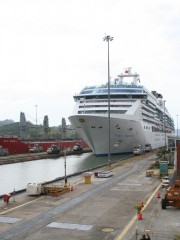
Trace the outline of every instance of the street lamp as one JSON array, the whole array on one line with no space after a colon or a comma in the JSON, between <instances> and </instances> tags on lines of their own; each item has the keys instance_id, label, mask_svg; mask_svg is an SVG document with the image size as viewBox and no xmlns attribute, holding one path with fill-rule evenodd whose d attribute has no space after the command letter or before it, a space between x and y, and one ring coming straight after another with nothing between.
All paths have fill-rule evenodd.
<instances>
[{"instance_id":1,"label":"street lamp","mask_svg":"<svg viewBox=\"0 0 180 240\"><path fill-rule=\"evenodd\" d=\"M165 112L165 104L166 100L164 100L164 127L165 141L165 148L166 146L166 127L165 120L166 119L165 115L166 117Z\"/></svg>"},{"instance_id":2,"label":"street lamp","mask_svg":"<svg viewBox=\"0 0 180 240\"><path fill-rule=\"evenodd\" d=\"M110 71L109 56L109 42L113 40L113 37L112 37L108 35L107 35L102 39L105 41L107 41L108 45L108 166L111 166L111 162L110 157L111 159L110 143Z\"/></svg>"},{"instance_id":3,"label":"street lamp","mask_svg":"<svg viewBox=\"0 0 180 240\"><path fill-rule=\"evenodd\" d=\"M35 105L36 111L36 127L37 125L37 106L39 105Z\"/></svg>"},{"instance_id":4,"label":"street lamp","mask_svg":"<svg viewBox=\"0 0 180 240\"><path fill-rule=\"evenodd\" d=\"M177 117L177 138L178 136L178 116L180 115L176 115Z\"/></svg>"},{"instance_id":5,"label":"street lamp","mask_svg":"<svg viewBox=\"0 0 180 240\"><path fill-rule=\"evenodd\" d=\"M66 168L66 149L64 149L63 153L64 151L64 171L65 171L64 175L64 179L65 185L64 184L65 188L67 185L67 181Z\"/></svg>"}]
</instances>

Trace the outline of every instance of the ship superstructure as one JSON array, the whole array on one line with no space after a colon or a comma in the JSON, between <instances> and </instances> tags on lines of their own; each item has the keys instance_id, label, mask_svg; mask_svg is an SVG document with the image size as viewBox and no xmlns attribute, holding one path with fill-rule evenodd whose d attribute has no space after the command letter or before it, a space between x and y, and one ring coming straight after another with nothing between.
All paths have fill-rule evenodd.
<instances>
[{"instance_id":1,"label":"ship superstructure","mask_svg":"<svg viewBox=\"0 0 180 240\"><path fill-rule=\"evenodd\" d=\"M162 95L155 91L149 92L144 86L140 84L139 74L135 73L131 73L131 68L128 68L112 82L110 82L110 97L108 94L108 83L97 86L90 86L86 87L78 94L73 97L76 103L73 113L69 118L70 121L82 139L83 138L92 149L95 155L104 155L108 154L108 140L109 118L108 109L110 109L110 148L111 154L116 154L132 152L135 145L140 144L144 146L146 144L151 144L152 149L158 148L166 145L167 136L173 134L174 128L174 123L165 105L165 102ZM108 104L110 104L110 108L108 108Z\"/></svg>"}]
</instances>

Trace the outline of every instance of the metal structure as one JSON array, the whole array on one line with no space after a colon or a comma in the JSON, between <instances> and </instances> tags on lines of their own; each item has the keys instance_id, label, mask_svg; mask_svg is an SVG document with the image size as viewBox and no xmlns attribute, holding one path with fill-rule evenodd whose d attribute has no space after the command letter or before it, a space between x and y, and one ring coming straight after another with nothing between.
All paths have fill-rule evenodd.
<instances>
[{"instance_id":1,"label":"metal structure","mask_svg":"<svg viewBox=\"0 0 180 240\"><path fill-rule=\"evenodd\" d=\"M35 105L36 111L36 127L37 125L37 109L38 105Z\"/></svg>"},{"instance_id":2,"label":"metal structure","mask_svg":"<svg viewBox=\"0 0 180 240\"><path fill-rule=\"evenodd\" d=\"M165 141L165 148L167 144L166 141L166 116L165 111L166 107L165 109L165 104L166 100L162 101L164 102L164 127Z\"/></svg>"},{"instance_id":3,"label":"metal structure","mask_svg":"<svg viewBox=\"0 0 180 240\"><path fill-rule=\"evenodd\" d=\"M61 132L62 139L66 139L66 122L65 118L62 118Z\"/></svg>"},{"instance_id":4,"label":"metal structure","mask_svg":"<svg viewBox=\"0 0 180 240\"><path fill-rule=\"evenodd\" d=\"M48 136L49 130L50 129L49 126L49 122L48 115L44 116L43 124L44 130L44 134L45 140Z\"/></svg>"},{"instance_id":5,"label":"metal structure","mask_svg":"<svg viewBox=\"0 0 180 240\"><path fill-rule=\"evenodd\" d=\"M111 156L110 141L110 130L111 132L110 125L110 69L109 54L109 42L113 40L113 37L109 36L111 35L107 35L102 39L105 41L107 41L108 45L108 166L112 165L111 164L111 158L110 160Z\"/></svg>"},{"instance_id":6,"label":"metal structure","mask_svg":"<svg viewBox=\"0 0 180 240\"><path fill-rule=\"evenodd\" d=\"M25 139L26 137L26 133L27 127L25 115L22 111L20 114L20 116L19 129L20 139Z\"/></svg>"}]
</instances>

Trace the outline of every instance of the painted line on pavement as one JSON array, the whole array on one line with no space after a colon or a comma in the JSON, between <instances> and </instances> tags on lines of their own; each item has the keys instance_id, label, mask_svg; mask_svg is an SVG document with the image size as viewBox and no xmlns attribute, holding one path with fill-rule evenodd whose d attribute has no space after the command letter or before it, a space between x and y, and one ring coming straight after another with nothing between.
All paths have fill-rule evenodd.
<instances>
[{"instance_id":1,"label":"painted line on pavement","mask_svg":"<svg viewBox=\"0 0 180 240\"><path fill-rule=\"evenodd\" d=\"M3 212L0 213L0 215L1 215L14 210L27 205L37 201L44 198L44 196L36 199L23 204L15 207L7 210Z\"/></svg>"},{"instance_id":2,"label":"painted line on pavement","mask_svg":"<svg viewBox=\"0 0 180 240\"><path fill-rule=\"evenodd\" d=\"M15 207L7 210L3 212L0 212L0 215L2 215L9 212L19 208L27 205L37 201L44 198L44 197L44 196L37 199L30 201L21 205ZM79 181L81 182L78 182L72 185L73 186L75 186L83 182L84 181Z\"/></svg>"},{"instance_id":3,"label":"painted line on pavement","mask_svg":"<svg viewBox=\"0 0 180 240\"><path fill-rule=\"evenodd\" d=\"M122 231L120 235L115 239L117 240L122 240L125 235L135 222L137 219L137 215L135 215L127 225ZM157 188L155 190L151 195L144 206L142 210L142 212L144 211L151 201L160 188L161 186L161 184L159 184Z\"/></svg>"}]
</instances>

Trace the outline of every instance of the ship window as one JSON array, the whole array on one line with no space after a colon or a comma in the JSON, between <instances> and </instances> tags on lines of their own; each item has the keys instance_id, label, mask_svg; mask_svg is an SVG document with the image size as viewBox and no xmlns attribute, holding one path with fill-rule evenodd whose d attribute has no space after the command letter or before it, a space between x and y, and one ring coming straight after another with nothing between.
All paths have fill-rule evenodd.
<instances>
[{"instance_id":1,"label":"ship window","mask_svg":"<svg viewBox=\"0 0 180 240\"><path fill-rule=\"evenodd\" d=\"M78 111L78 114L106 114L109 112L106 110L87 110L83 111ZM110 113L115 114L124 114L128 111L126 110L110 110Z\"/></svg>"},{"instance_id":2,"label":"ship window","mask_svg":"<svg viewBox=\"0 0 180 240\"><path fill-rule=\"evenodd\" d=\"M102 126L99 126L99 128L102 128Z\"/></svg>"},{"instance_id":3,"label":"ship window","mask_svg":"<svg viewBox=\"0 0 180 240\"><path fill-rule=\"evenodd\" d=\"M80 92L80 94L90 94L94 91L92 90L87 90Z\"/></svg>"},{"instance_id":4,"label":"ship window","mask_svg":"<svg viewBox=\"0 0 180 240\"><path fill-rule=\"evenodd\" d=\"M78 107L81 108L85 108L83 109L90 108L99 108L108 107L108 105L82 105ZM125 107L128 108L133 106L131 105L112 105L109 107Z\"/></svg>"},{"instance_id":5,"label":"ship window","mask_svg":"<svg viewBox=\"0 0 180 240\"><path fill-rule=\"evenodd\" d=\"M110 89L110 93L117 93L121 92L126 93L143 93L143 90L141 89L129 89L131 88L127 89L123 89L121 88L119 89ZM108 93L108 89L95 89L93 92L93 94L102 93ZM85 92L84 90L83 95ZM82 95L82 92L81 93Z\"/></svg>"},{"instance_id":6,"label":"ship window","mask_svg":"<svg viewBox=\"0 0 180 240\"><path fill-rule=\"evenodd\" d=\"M91 126L91 128L95 128L95 126Z\"/></svg>"}]
</instances>

